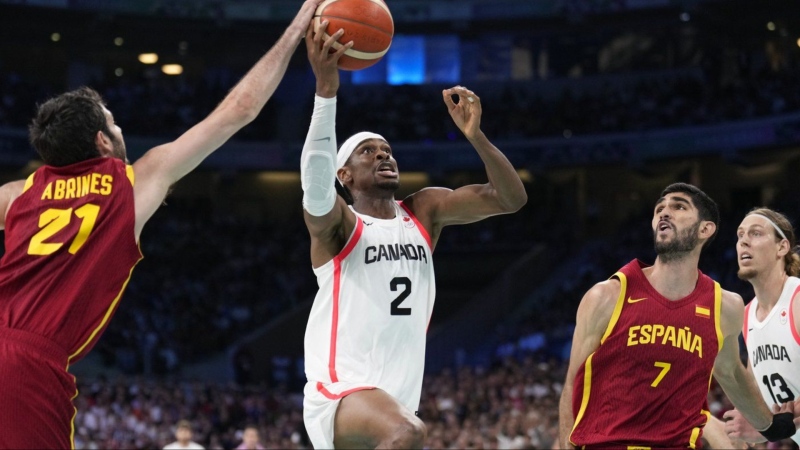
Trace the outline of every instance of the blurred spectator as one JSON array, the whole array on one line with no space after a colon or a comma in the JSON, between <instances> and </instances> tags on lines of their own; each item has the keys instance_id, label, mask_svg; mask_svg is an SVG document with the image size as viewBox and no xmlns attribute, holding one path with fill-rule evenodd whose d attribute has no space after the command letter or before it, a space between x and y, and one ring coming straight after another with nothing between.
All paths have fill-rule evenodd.
<instances>
[{"instance_id":1,"label":"blurred spectator","mask_svg":"<svg viewBox=\"0 0 800 450\"><path fill-rule=\"evenodd\" d=\"M175 433L176 441L165 446L164 445L164 450L204 450L204 447L192 441L192 430L191 423L187 420L182 420L177 423Z\"/></svg>"},{"instance_id":2,"label":"blurred spectator","mask_svg":"<svg viewBox=\"0 0 800 450\"><path fill-rule=\"evenodd\" d=\"M248 425L244 430L242 436L242 441L236 448L236 450L266 450L260 443L259 432L257 427L253 425Z\"/></svg>"}]
</instances>

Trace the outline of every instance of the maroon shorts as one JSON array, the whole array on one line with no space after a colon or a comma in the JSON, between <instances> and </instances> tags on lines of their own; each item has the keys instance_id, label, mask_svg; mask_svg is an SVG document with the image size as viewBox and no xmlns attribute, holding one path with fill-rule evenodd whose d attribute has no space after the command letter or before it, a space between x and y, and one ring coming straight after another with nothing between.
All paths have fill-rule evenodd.
<instances>
[{"instance_id":1,"label":"maroon shorts","mask_svg":"<svg viewBox=\"0 0 800 450\"><path fill-rule=\"evenodd\" d=\"M77 393L74 377L67 372L68 355L65 350L49 339L24 331L0 327L0 431L0 448L30 449L73 448L73 422L75 411L72 400Z\"/></svg>"}]
</instances>

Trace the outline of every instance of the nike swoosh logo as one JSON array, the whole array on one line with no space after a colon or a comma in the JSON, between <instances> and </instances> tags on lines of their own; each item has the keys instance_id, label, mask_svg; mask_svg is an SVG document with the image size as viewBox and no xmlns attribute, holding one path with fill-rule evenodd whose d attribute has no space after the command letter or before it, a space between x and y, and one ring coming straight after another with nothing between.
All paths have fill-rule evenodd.
<instances>
[{"instance_id":1,"label":"nike swoosh logo","mask_svg":"<svg viewBox=\"0 0 800 450\"><path fill-rule=\"evenodd\" d=\"M627 301L629 303L636 303L642 301L647 299L645 298L632 299L630 296Z\"/></svg>"},{"instance_id":2,"label":"nike swoosh logo","mask_svg":"<svg viewBox=\"0 0 800 450\"><path fill-rule=\"evenodd\" d=\"M330 137L323 137L325 138L314 139L313 141L330 141Z\"/></svg>"},{"instance_id":3,"label":"nike swoosh logo","mask_svg":"<svg viewBox=\"0 0 800 450\"><path fill-rule=\"evenodd\" d=\"M367 226L370 226L374 223L370 222L367 222L362 220L362 223Z\"/></svg>"},{"instance_id":4,"label":"nike swoosh logo","mask_svg":"<svg viewBox=\"0 0 800 450\"><path fill-rule=\"evenodd\" d=\"M748 331L749 332L753 330L755 328L749 328Z\"/></svg>"}]
</instances>

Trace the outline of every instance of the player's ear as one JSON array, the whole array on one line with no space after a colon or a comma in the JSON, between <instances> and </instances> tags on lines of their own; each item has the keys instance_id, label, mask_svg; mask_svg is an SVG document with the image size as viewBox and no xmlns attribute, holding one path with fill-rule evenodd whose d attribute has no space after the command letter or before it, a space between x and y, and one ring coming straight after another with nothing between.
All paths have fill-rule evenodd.
<instances>
[{"instance_id":1,"label":"player's ear","mask_svg":"<svg viewBox=\"0 0 800 450\"><path fill-rule=\"evenodd\" d=\"M349 168L346 166L341 167L337 172L337 177L343 185L346 185L348 181L352 179L352 175Z\"/></svg>"},{"instance_id":2,"label":"player's ear","mask_svg":"<svg viewBox=\"0 0 800 450\"><path fill-rule=\"evenodd\" d=\"M700 235L699 237L706 240L712 237L715 233L717 229L717 225L713 222L709 221L702 221L699 230Z\"/></svg>"},{"instance_id":3,"label":"player's ear","mask_svg":"<svg viewBox=\"0 0 800 450\"><path fill-rule=\"evenodd\" d=\"M103 157L109 157L113 156L113 151L114 149L113 144L109 136L108 136L102 131L97 131L95 138L95 144L99 154Z\"/></svg>"},{"instance_id":4,"label":"player's ear","mask_svg":"<svg viewBox=\"0 0 800 450\"><path fill-rule=\"evenodd\" d=\"M786 239L782 239L779 243L778 252L778 256L782 258L790 251L790 245L788 240Z\"/></svg>"}]
</instances>

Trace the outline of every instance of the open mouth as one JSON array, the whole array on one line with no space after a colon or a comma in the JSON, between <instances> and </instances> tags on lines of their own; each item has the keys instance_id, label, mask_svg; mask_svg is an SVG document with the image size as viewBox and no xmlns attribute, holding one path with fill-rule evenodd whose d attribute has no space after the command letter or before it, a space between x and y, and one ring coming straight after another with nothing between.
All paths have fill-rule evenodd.
<instances>
[{"instance_id":1,"label":"open mouth","mask_svg":"<svg viewBox=\"0 0 800 450\"><path fill-rule=\"evenodd\" d=\"M657 230L661 232L671 229L672 229L672 225L667 221L660 221L657 226Z\"/></svg>"},{"instance_id":2,"label":"open mouth","mask_svg":"<svg viewBox=\"0 0 800 450\"><path fill-rule=\"evenodd\" d=\"M746 253L742 253L739 258L741 262L742 261L747 261L752 260L752 256L748 253L744 252Z\"/></svg>"},{"instance_id":3,"label":"open mouth","mask_svg":"<svg viewBox=\"0 0 800 450\"><path fill-rule=\"evenodd\" d=\"M398 176L397 172L392 164L387 162L388 163L381 163L377 169L377 173L382 176L392 178L397 178Z\"/></svg>"}]
</instances>

